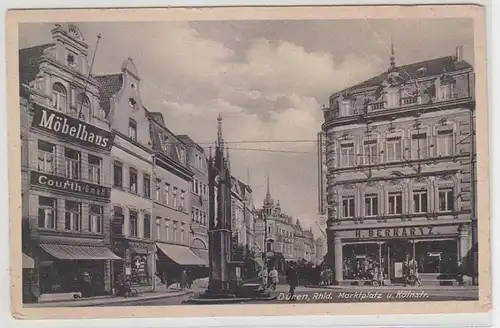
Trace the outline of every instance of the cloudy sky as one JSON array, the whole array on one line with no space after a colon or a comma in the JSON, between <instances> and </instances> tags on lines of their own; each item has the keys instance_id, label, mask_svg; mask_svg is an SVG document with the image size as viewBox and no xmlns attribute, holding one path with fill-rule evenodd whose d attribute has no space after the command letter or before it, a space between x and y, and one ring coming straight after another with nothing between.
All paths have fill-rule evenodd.
<instances>
[{"instance_id":1,"label":"cloudy sky","mask_svg":"<svg viewBox=\"0 0 500 328\"><path fill-rule=\"evenodd\" d=\"M337 20L315 21L251 21L116 23L77 23L93 53L97 34L102 34L93 71L98 74L119 72L123 60L130 56L134 61L141 77L140 90L144 104L149 110L163 112L168 127L175 133L187 133L204 147L208 147L216 139L216 116L221 112L225 137L230 146L233 174L252 186L256 203L260 206L266 191L266 175L270 175L271 191L274 198L280 200L284 211L300 219L304 226L314 226L317 219L317 163L315 138L322 122L322 105L327 103L329 94L381 72L388 68L391 37L395 47L397 64L404 64L454 54L457 45L464 44L464 58L473 64L473 29L471 20L461 19L422 20ZM51 42L50 30L54 24L26 24L20 26L20 48Z\"/></svg>"}]
</instances>

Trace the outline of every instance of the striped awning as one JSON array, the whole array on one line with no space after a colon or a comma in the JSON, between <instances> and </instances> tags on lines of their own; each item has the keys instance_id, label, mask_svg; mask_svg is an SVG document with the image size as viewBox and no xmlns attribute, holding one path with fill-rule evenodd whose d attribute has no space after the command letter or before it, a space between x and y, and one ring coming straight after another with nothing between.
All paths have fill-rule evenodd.
<instances>
[{"instance_id":1,"label":"striped awning","mask_svg":"<svg viewBox=\"0 0 500 328\"><path fill-rule=\"evenodd\" d=\"M123 260L112 252L109 248L102 246L93 246L75 245L53 244L40 244L41 248L54 257L61 260Z\"/></svg>"},{"instance_id":2,"label":"striped awning","mask_svg":"<svg viewBox=\"0 0 500 328\"><path fill-rule=\"evenodd\" d=\"M22 261L23 269L31 269L35 268L34 259L24 253L22 253Z\"/></svg>"},{"instance_id":3,"label":"striped awning","mask_svg":"<svg viewBox=\"0 0 500 328\"><path fill-rule=\"evenodd\" d=\"M190 248L186 246L170 244L162 243L156 243L156 245L160 251L177 264L187 266L207 266L204 260L194 253Z\"/></svg>"},{"instance_id":4,"label":"striped awning","mask_svg":"<svg viewBox=\"0 0 500 328\"><path fill-rule=\"evenodd\" d=\"M206 262L207 267L209 263L209 255L208 250L204 249L197 249L193 248L192 250L194 251L196 255L197 255Z\"/></svg>"}]
</instances>

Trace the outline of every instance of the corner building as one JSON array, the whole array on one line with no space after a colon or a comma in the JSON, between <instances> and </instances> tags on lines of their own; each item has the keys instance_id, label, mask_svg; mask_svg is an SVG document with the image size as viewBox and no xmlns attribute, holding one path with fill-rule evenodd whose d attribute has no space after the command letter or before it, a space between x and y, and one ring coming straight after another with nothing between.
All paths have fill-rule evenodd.
<instances>
[{"instance_id":1,"label":"corner building","mask_svg":"<svg viewBox=\"0 0 500 328\"><path fill-rule=\"evenodd\" d=\"M112 253L109 247L110 195L110 151L113 140L107 113L100 108L98 82L89 77L88 46L78 28L73 25L57 25L51 30L52 43L20 50L19 55L21 115L22 211L27 233L23 235L23 244L30 245L28 252L34 259L36 277L30 291L42 300L45 294L83 292L88 295L102 295L111 293L111 266L114 261L120 262L121 258Z\"/></svg>"},{"instance_id":2,"label":"corner building","mask_svg":"<svg viewBox=\"0 0 500 328\"><path fill-rule=\"evenodd\" d=\"M366 260L373 266L380 266L387 280L402 282L404 260L416 259L424 283L452 282L460 266L471 271L473 242L471 226L474 201L471 175L474 125L474 68L462 59L462 47L458 47L455 55L420 62L400 67L396 65L393 48L388 71L362 83L331 95L329 106L323 109L325 121L322 126L322 132L326 138L328 264L334 271L336 282L358 280L363 274L362 263Z\"/></svg>"}]
</instances>

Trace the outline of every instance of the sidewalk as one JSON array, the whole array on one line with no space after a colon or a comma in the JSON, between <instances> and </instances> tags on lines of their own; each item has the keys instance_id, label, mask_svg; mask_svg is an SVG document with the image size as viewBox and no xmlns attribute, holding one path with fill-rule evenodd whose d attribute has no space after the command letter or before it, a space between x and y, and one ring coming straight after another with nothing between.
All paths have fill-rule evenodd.
<instances>
[{"instance_id":1,"label":"sidewalk","mask_svg":"<svg viewBox=\"0 0 500 328\"><path fill-rule=\"evenodd\" d=\"M464 290L477 291L479 286L446 286L432 285L412 286L406 285L408 286L399 285L381 286L377 287L368 285L361 286L357 285L348 286L324 286L310 287L313 288L322 288L344 290L377 290L381 291L388 290L386 291L394 290L409 289L416 290L414 289L423 290L432 290L436 291L451 290Z\"/></svg>"},{"instance_id":2,"label":"sidewalk","mask_svg":"<svg viewBox=\"0 0 500 328\"><path fill-rule=\"evenodd\" d=\"M35 303L24 304L24 307L29 308L42 308L49 307L47 308L58 307L85 307L103 305L114 305L118 306L121 304L141 301L176 297L194 293L194 290L188 290L180 291L182 290L170 289L172 290L157 291L144 293L134 297L103 296L83 299L79 299L64 301L50 301Z\"/></svg>"}]
</instances>

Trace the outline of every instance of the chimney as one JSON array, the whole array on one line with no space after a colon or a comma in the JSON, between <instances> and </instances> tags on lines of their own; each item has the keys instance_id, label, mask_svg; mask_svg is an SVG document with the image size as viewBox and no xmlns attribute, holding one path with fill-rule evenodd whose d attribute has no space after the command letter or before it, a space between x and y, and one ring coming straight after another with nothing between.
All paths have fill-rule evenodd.
<instances>
[{"instance_id":1,"label":"chimney","mask_svg":"<svg viewBox=\"0 0 500 328\"><path fill-rule=\"evenodd\" d=\"M464 46L460 45L456 47L456 50L455 61L459 62L460 61L464 60L463 57L463 47Z\"/></svg>"}]
</instances>

